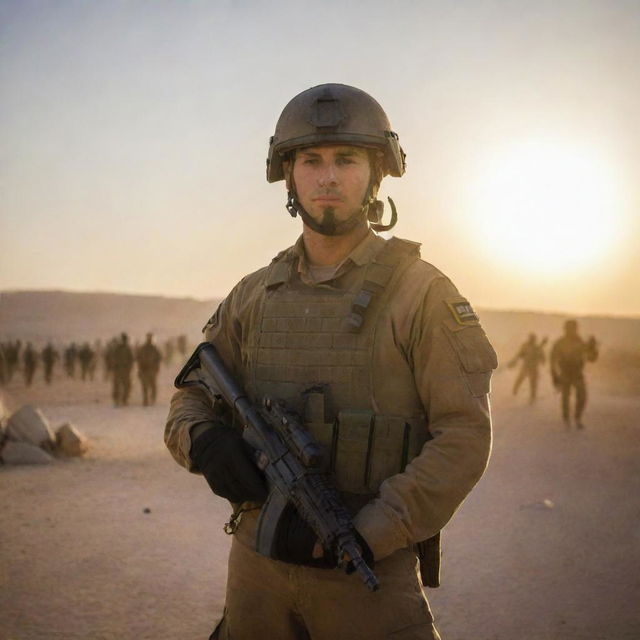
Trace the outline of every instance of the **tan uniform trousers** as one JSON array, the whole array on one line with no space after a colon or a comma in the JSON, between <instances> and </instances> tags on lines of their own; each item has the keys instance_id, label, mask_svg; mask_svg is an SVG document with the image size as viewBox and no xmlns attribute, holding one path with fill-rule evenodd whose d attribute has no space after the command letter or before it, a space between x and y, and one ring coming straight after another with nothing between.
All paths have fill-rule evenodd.
<instances>
[{"instance_id":1,"label":"tan uniform trousers","mask_svg":"<svg viewBox=\"0 0 640 640\"><path fill-rule=\"evenodd\" d=\"M574 416L577 421L580 420L585 408L587 400L587 391L584 379L581 375L580 377L568 378L561 379L560 385L562 412L564 420L568 421L570 417L570 398L572 388L575 388L575 401Z\"/></svg>"},{"instance_id":2,"label":"tan uniform trousers","mask_svg":"<svg viewBox=\"0 0 640 640\"><path fill-rule=\"evenodd\" d=\"M419 581L416 555L407 550L399 550L376 565L374 570L380 582L380 590L371 593L361 581L358 575L347 575L341 570L319 569L297 566L268 559L234 539L231 547L224 617L210 638L222 640L357 640L364 637L368 640L440 640L430 610Z\"/></svg>"}]
</instances>

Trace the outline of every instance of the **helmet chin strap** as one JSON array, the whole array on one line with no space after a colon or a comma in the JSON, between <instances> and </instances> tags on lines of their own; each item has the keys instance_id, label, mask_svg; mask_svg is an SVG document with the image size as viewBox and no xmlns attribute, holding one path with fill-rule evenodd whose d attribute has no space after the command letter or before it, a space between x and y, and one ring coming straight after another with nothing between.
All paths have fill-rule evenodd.
<instances>
[{"instance_id":1,"label":"helmet chin strap","mask_svg":"<svg viewBox=\"0 0 640 640\"><path fill-rule=\"evenodd\" d=\"M288 198L285 206L291 216L300 215L306 226L323 235L328 236L336 236L345 235L367 219L367 206L363 206L361 209L345 220L338 221L333 217L325 218L323 222L319 222L310 215L304 208L297 198L295 191L295 186L288 193Z\"/></svg>"}]
</instances>

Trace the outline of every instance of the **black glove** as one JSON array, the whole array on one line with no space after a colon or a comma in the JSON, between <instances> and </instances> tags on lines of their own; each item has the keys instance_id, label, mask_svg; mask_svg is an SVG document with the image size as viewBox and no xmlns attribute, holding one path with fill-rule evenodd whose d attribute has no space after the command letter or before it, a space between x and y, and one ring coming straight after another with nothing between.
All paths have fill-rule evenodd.
<instances>
[{"instance_id":1,"label":"black glove","mask_svg":"<svg viewBox=\"0 0 640 640\"><path fill-rule=\"evenodd\" d=\"M253 460L253 449L242 438L238 431L221 423L216 422L198 436L191 445L190 456L204 476L214 493L235 503L240 503L246 501L265 502L268 492L264 477Z\"/></svg>"},{"instance_id":2,"label":"black glove","mask_svg":"<svg viewBox=\"0 0 640 640\"><path fill-rule=\"evenodd\" d=\"M320 568L335 568L338 564L338 559L334 553L325 549L322 558L313 558L313 550L318 539L316 534L313 530L299 515L296 509L292 506L288 506L281 518L276 533L274 558L289 563ZM365 561L372 569L373 565L373 554L363 537L354 529L355 536ZM344 569L348 575L355 570L352 562L348 562Z\"/></svg>"},{"instance_id":3,"label":"black glove","mask_svg":"<svg viewBox=\"0 0 640 640\"><path fill-rule=\"evenodd\" d=\"M322 558L313 558L313 551L315 544L318 540L316 533L299 515L294 506L290 505L283 512L277 527L274 542L275 551L273 557L278 560L298 565L326 568L334 568L337 564L331 553L325 552Z\"/></svg>"}]
</instances>

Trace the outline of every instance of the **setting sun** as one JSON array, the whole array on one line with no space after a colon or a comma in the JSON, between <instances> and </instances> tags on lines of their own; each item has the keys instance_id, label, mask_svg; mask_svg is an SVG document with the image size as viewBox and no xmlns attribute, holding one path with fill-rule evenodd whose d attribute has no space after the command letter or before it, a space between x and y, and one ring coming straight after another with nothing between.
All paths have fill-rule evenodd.
<instances>
[{"instance_id":1,"label":"setting sun","mask_svg":"<svg viewBox=\"0 0 640 640\"><path fill-rule=\"evenodd\" d=\"M536 273L549 273L560 269L575 272L606 257L620 236L622 225L622 211L620 191L612 166L593 149L572 146L564 141L536 140L507 148L483 161L472 194L471 206L484 244L492 259Z\"/></svg>"}]
</instances>

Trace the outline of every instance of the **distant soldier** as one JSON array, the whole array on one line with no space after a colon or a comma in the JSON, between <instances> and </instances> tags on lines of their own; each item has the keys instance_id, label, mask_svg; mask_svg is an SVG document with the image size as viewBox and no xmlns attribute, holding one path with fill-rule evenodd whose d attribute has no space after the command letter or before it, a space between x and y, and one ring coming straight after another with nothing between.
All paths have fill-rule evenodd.
<instances>
[{"instance_id":1,"label":"distant soldier","mask_svg":"<svg viewBox=\"0 0 640 640\"><path fill-rule=\"evenodd\" d=\"M0 343L0 386L5 385L8 381L7 363L6 362L5 347L3 343Z\"/></svg>"},{"instance_id":2,"label":"distant soldier","mask_svg":"<svg viewBox=\"0 0 640 640\"><path fill-rule=\"evenodd\" d=\"M59 354L50 341L42 351L41 355L44 371L44 379L47 384L51 384L53 377L53 370L56 362L59 358Z\"/></svg>"},{"instance_id":3,"label":"distant soldier","mask_svg":"<svg viewBox=\"0 0 640 640\"><path fill-rule=\"evenodd\" d=\"M64 350L64 368L66 373L68 377L73 378L75 377L75 369L78 352L77 345L73 342Z\"/></svg>"},{"instance_id":4,"label":"distant soldier","mask_svg":"<svg viewBox=\"0 0 640 640\"><path fill-rule=\"evenodd\" d=\"M119 342L118 337L113 337L115 338L110 339L105 347L103 354L104 370L104 380L106 381L113 378L113 374L114 364L113 359L115 351Z\"/></svg>"},{"instance_id":5,"label":"distant soldier","mask_svg":"<svg viewBox=\"0 0 640 640\"><path fill-rule=\"evenodd\" d=\"M594 362L598 356L598 347L595 339L592 335L586 342L578 335L577 320L567 320L564 325L565 334L554 343L550 358L552 381L555 388L561 392L562 415L566 426L570 428L570 401L571 389L575 388L575 408L574 412L575 426L580 430L584 426L581 420L587 399L587 393L583 370L586 362Z\"/></svg>"},{"instance_id":6,"label":"distant soldier","mask_svg":"<svg viewBox=\"0 0 640 640\"><path fill-rule=\"evenodd\" d=\"M22 346L21 340L17 340L14 342L9 341L5 345L6 371L7 382L10 382L14 373L18 367L20 361L20 357Z\"/></svg>"},{"instance_id":7,"label":"distant soldier","mask_svg":"<svg viewBox=\"0 0 640 640\"><path fill-rule=\"evenodd\" d=\"M26 386L31 386L38 362L38 357L37 353L30 342L27 344L22 357L23 365L23 370Z\"/></svg>"},{"instance_id":8,"label":"distant soldier","mask_svg":"<svg viewBox=\"0 0 640 640\"><path fill-rule=\"evenodd\" d=\"M186 335L182 334L177 337L177 348L179 352L183 358L187 355L187 339Z\"/></svg>"},{"instance_id":9,"label":"distant soldier","mask_svg":"<svg viewBox=\"0 0 640 640\"><path fill-rule=\"evenodd\" d=\"M529 379L530 397L529 397L531 404L536 400L539 375L539 366L547 360L544 351L544 347L547 342L547 337L537 344L537 338L535 333L530 333L527 341L523 343L515 356L508 364L510 368L515 367L519 360L521 362L521 366L513 386L513 394L517 395L520 387L525 380Z\"/></svg>"},{"instance_id":10,"label":"distant soldier","mask_svg":"<svg viewBox=\"0 0 640 640\"><path fill-rule=\"evenodd\" d=\"M128 337L126 333L122 333L119 341L115 344L111 355L113 382L112 393L113 401L115 406L127 406L131 388L131 372L134 361L134 357L133 352L128 342Z\"/></svg>"},{"instance_id":11,"label":"distant soldier","mask_svg":"<svg viewBox=\"0 0 640 640\"><path fill-rule=\"evenodd\" d=\"M147 333L145 343L136 351L136 357L138 368L138 373L142 387L143 399L143 405L155 404L157 392L157 386L156 381L162 356L160 351L153 342L153 333Z\"/></svg>"},{"instance_id":12,"label":"distant soldier","mask_svg":"<svg viewBox=\"0 0 640 640\"><path fill-rule=\"evenodd\" d=\"M88 342L85 342L80 348L77 353L77 358L80 364L81 372L81 378L84 382L88 378L92 361L94 360L95 354Z\"/></svg>"},{"instance_id":13,"label":"distant soldier","mask_svg":"<svg viewBox=\"0 0 640 640\"><path fill-rule=\"evenodd\" d=\"M100 340L95 340L93 347L93 356L89 365L88 373L90 381L93 381L97 367L98 362L101 358L102 354L102 344Z\"/></svg>"},{"instance_id":14,"label":"distant soldier","mask_svg":"<svg viewBox=\"0 0 640 640\"><path fill-rule=\"evenodd\" d=\"M164 361L166 365L170 365L173 361L173 356L175 347L173 338L169 338L165 341L164 348Z\"/></svg>"}]
</instances>

